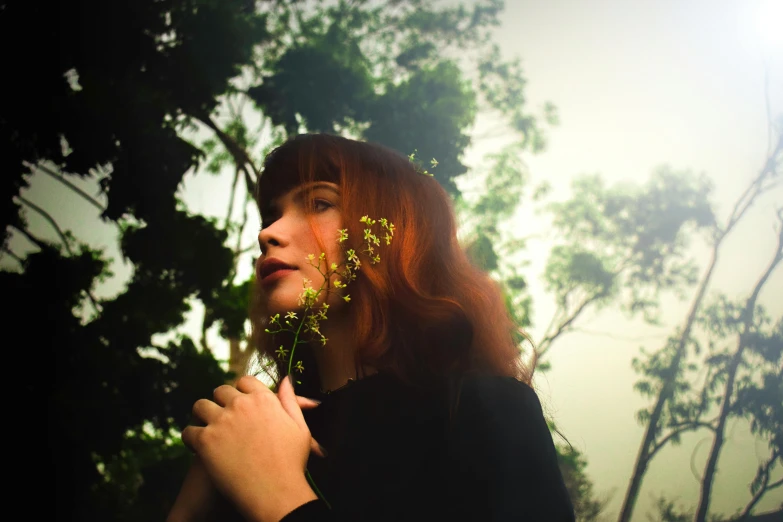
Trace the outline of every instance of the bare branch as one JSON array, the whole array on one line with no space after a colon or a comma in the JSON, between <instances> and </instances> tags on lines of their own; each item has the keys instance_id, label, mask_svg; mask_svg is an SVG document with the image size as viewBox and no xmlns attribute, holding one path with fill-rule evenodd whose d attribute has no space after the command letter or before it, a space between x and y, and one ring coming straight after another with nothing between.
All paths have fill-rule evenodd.
<instances>
[{"instance_id":1,"label":"bare branch","mask_svg":"<svg viewBox=\"0 0 783 522\"><path fill-rule=\"evenodd\" d=\"M35 211L45 219L55 230L59 236L69 256L73 257L74 255L68 239L65 234L51 215L47 212L22 196L16 196L23 204ZM96 312L99 312L101 309L98 304L96 299L88 288L85 292L93 307Z\"/></svg>"},{"instance_id":2,"label":"bare branch","mask_svg":"<svg viewBox=\"0 0 783 522\"><path fill-rule=\"evenodd\" d=\"M762 483L756 492L743 510L737 520L743 520L747 518L756 505L767 492L783 485L783 478L771 484L768 483L770 475L770 471L776 460L780 457L780 453L778 451L774 451L769 459L764 464L760 472L763 476Z\"/></svg>"},{"instance_id":3,"label":"bare branch","mask_svg":"<svg viewBox=\"0 0 783 522\"><path fill-rule=\"evenodd\" d=\"M768 485L767 484L766 490L768 491L774 489L783 485L783 478L781 478L781 479Z\"/></svg>"},{"instance_id":4,"label":"bare branch","mask_svg":"<svg viewBox=\"0 0 783 522\"><path fill-rule=\"evenodd\" d=\"M245 200L243 208L243 214L242 219L238 233L236 245L234 249L234 256L238 258L241 248L242 236L245 228L246 228L249 219L247 200Z\"/></svg>"},{"instance_id":5,"label":"bare branch","mask_svg":"<svg viewBox=\"0 0 783 522\"><path fill-rule=\"evenodd\" d=\"M23 227L11 224L10 227L19 232L26 237L29 241L37 246L41 249L51 246L47 242L37 237Z\"/></svg>"},{"instance_id":6,"label":"bare branch","mask_svg":"<svg viewBox=\"0 0 783 522\"><path fill-rule=\"evenodd\" d=\"M226 149L233 158L237 166L245 172L246 176L246 181L249 176L246 169L247 165L252 170L257 180L260 176L260 172L256 167L246 150L239 146L233 138L218 127L217 125L208 114L204 113L195 116L213 131L224 145ZM254 182L250 184L254 186Z\"/></svg>"},{"instance_id":7,"label":"bare branch","mask_svg":"<svg viewBox=\"0 0 783 522\"><path fill-rule=\"evenodd\" d=\"M226 216L224 223L224 229L228 229L228 228L233 212L235 197L241 170L239 166L236 166L234 178L232 184Z\"/></svg>"},{"instance_id":8,"label":"bare branch","mask_svg":"<svg viewBox=\"0 0 783 522\"><path fill-rule=\"evenodd\" d=\"M207 320L209 311L205 305L201 329L201 337L200 342L202 349L208 352L212 352L211 351L207 342Z\"/></svg>"},{"instance_id":9,"label":"bare branch","mask_svg":"<svg viewBox=\"0 0 783 522\"><path fill-rule=\"evenodd\" d=\"M776 156L783 148L783 134L782 134L773 153L767 157L764 167L758 175L736 202L725 228L719 229L713 240L711 258L694 297L677 344L675 354L669 366L669 373L675 374L686 355L686 341L689 337L698 312L701 307L718 260L718 253L724 240L761 192L759 188L768 174L774 173ZM618 522L628 522L634 509L644 475L650 462L649 450L654 444L655 436L663 409L674 393L674 381L670 379L665 381L657 397L642 440L618 518Z\"/></svg>"},{"instance_id":10,"label":"bare branch","mask_svg":"<svg viewBox=\"0 0 783 522\"><path fill-rule=\"evenodd\" d=\"M479 135L472 136L472 141L476 142L488 139L495 139L507 136L511 133L510 129L505 125L497 125L489 130Z\"/></svg>"},{"instance_id":11,"label":"bare branch","mask_svg":"<svg viewBox=\"0 0 783 522\"><path fill-rule=\"evenodd\" d=\"M768 155L763 168L754 181L749 185L745 191L737 201L735 205L726 227L722 232L722 235L726 235L734 226L755 201L756 197L763 192L762 185L768 175L775 175L775 158L783 149L783 134L781 134L773 151Z\"/></svg>"},{"instance_id":12,"label":"bare branch","mask_svg":"<svg viewBox=\"0 0 783 522\"><path fill-rule=\"evenodd\" d=\"M2 252L4 252L9 255L14 259L21 265L24 266L24 260L8 248L6 247L2 247Z\"/></svg>"},{"instance_id":13,"label":"bare branch","mask_svg":"<svg viewBox=\"0 0 783 522\"><path fill-rule=\"evenodd\" d=\"M553 334L546 337L539 344L539 348L540 356L543 356L548 350L554 340L566 331L569 327L581 314L588 305L604 296L603 291L584 300L571 315L570 317L561 323Z\"/></svg>"},{"instance_id":14,"label":"bare branch","mask_svg":"<svg viewBox=\"0 0 783 522\"><path fill-rule=\"evenodd\" d=\"M747 338L753 324L753 318L758 296L771 275L783 258L783 225L778 232L778 239L777 250L768 267L759 279L746 303L741 315L742 329L738 337L737 348L731 359L726 371L726 382L713 442L707 461L701 484L700 497L694 521L703 522L706 518L712 492L713 481L717 468L717 464L724 442L724 434L725 426L732 409L731 398L734 390L736 374L741 363L747 343Z\"/></svg>"},{"instance_id":15,"label":"bare branch","mask_svg":"<svg viewBox=\"0 0 783 522\"><path fill-rule=\"evenodd\" d=\"M23 204L35 211L45 219L55 230L59 236L63 245L70 256L74 256L70 246L69 240L51 215L22 196L16 196Z\"/></svg>"},{"instance_id":16,"label":"bare branch","mask_svg":"<svg viewBox=\"0 0 783 522\"><path fill-rule=\"evenodd\" d=\"M573 327L570 331L582 333L587 335L607 337L611 339L634 342L641 342L647 340L660 340L661 336L666 334L654 334L639 336L627 336L614 334L610 332L595 331L584 328L579 328Z\"/></svg>"},{"instance_id":17,"label":"bare branch","mask_svg":"<svg viewBox=\"0 0 783 522\"><path fill-rule=\"evenodd\" d=\"M237 234L236 245L233 250L233 256L234 264L228 276L228 281L233 282L237 272L237 264L242 248L241 246L243 233L249 220L247 198L244 200L243 215Z\"/></svg>"},{"instance_id":18,"label":"bare branch","mask_svg":"<svg viewBox=\"0 0 783 522\"><path fill-rule=\"evenodd\" d=\"M683 433L690 431L694 431L700 428L705 428L714 432L715 428L711 423L697 421L682 424L673 431L668 434L662 439L654 444L648 457L651 458L673 438Z\"/></svg>"},{"instance_id":19,"label":"bare branch","mask_svg":"<svg viewBox=\"0 0 783 522\"><path fill-rule=\"evenodd\" d=\"M241 255L252 251L258 248L257 244L254 243L250 245L239 250L235 252L235 257L239 257Z\"/></svg>"},{"instance_id":20,"label":"bare branch","mask_svg":"<svg viewBox=\"0 0 783 522\"><path fill-rule=\"evenodd\" d=\"M90 203L103 213L107 210L105 207L91 196L66 179L62 174L53 171L42 164L34 164L24 161L23 164L32 170L38 170L44 173L63 184Z\"/></svg>"},{"instance_id":21,"label":"bare branch","mask_svg":"<svg viewBox=\"0 0 783 522\"><path fill-rule=\"evenodd\" d=\"M764 92L765 110L767 119L768 133L768 139L767 154L771 156L772 148L772 143L773 127L774 129L769 92L769 67L765 62L764 67Z\"/></svg>"}]
</instances>

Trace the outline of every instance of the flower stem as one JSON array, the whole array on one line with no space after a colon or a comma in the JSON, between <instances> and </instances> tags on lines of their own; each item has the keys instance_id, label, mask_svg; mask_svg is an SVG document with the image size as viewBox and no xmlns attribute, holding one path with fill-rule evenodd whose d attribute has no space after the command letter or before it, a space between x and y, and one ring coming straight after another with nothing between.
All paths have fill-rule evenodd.
<instances>
[{"instance_id":1,"label":"flower stem","mask_svg":"<svg viewBox=\"0 0 783 522\"><path fill-rule=\"evenodd\" d=\"M308 480L311 486L314 490L318 497L326 503L328 509L332 509L330 504L325 498L319 489L316 485L309 472L309 470L305 469L305 473Z\"/></svg>"}]
</instances>

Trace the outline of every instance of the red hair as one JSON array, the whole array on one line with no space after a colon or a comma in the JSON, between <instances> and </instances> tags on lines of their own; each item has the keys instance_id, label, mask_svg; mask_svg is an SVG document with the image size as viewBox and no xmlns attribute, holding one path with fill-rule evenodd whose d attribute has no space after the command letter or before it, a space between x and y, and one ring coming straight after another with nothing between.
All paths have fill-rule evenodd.
<instances>
[{"instance_id":1,"label":"red hair","mask_svg":"<svg viewBox=\"0 0 783 522\"><path fill-rule=\"evenodd\" d=\"M407 157L381 145L322 134L304 134L292 138L267 155L255 198L263 216L272 201L298 185L313 181L330 181L340 185L343 226L348 229L348 247L361 251L364 226L359 222L362 216L387 219L397 227L391 244L379 247L381 262L373 265L365 261L348 289L352 299L348 309L357 347L356 360L357 370L366 365L391 373L406 382L416 385L425 385L451 378L478 375L508 376L529 383L530 379L514 337L517 328L509 316L497 284L472 264L458 242L456 222L450 197L434 178L421 173ZM276 361L279 376L285 375L288 367L273 353L282 341L264 333L267 318L256 297L251 316L254 342L260 353ZM317 379L317 371L306 372L310 379ZM300 346L296 353L308 359Z\"/></svg>"}]
</instances>

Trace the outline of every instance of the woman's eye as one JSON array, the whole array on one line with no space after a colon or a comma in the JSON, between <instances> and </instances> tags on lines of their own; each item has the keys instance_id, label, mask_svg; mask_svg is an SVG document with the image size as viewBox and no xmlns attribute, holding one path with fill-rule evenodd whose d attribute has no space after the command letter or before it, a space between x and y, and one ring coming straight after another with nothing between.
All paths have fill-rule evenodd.
<instances>
[{"instance_id":1,"label":"woman's eye","mask_svg":"<svg viewBox=\"0 0 783 522\"><path fill-rule=\"evenodd\" d=\"M314 211L321 212L333 207L334 205L330 202L326 200L320 199L314 199L312 204Z\"/></svg>"}]
</instances>

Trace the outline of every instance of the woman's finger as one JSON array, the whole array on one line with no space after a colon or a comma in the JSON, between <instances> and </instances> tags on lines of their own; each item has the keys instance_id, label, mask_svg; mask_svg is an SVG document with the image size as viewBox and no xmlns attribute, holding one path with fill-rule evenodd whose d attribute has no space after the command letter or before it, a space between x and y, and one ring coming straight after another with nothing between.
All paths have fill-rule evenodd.
<instances>
[{"instance_id":1,"label":"woman's finger","mask_svg":"<svg viewBox=\"0 0 783 522\"><path fill-rule=\"evenodd\" d=\"M181 433L181 438L185 446L189 448L192 452L197 453L199 448L198 442L200 438L201 434L205 428L196 426L187 426Z\"/></svg>"},{"instance_id":2,"label":"woman's finger","mask_svg":"<svg viewBox=\"0 0 783 522\"><path fill-rule=\"evenodd\" d=\"M303 416L301 409L298 404L290 378L290 375L283 378L280 384L278 392L278 398L283 408L302 430L309 433L309 429Z\"/></svg>"},{"instance_id":3,"label":"woman's finger","mask_svg":"<svg viewBox=\"0 0 783 522\"><path fill-rule=\"evenodd\" d=\"M249 375L244 375L236 383L236 389L243 393L249 394L254 393L272 393L268 386L256 377Z\"/></svg>"},{"instance_id":4,"label":"woman's finger","mask_svg":"<svg viewBox=\"0 0 783 522\"><path fill-rule=\"evenodd\" d=\"M313 399L301 396L296 396L298 406L303 410L307 409L311 409L315 408L320 405L320 401ZM279 395L278 398L279 400Z\"/></svg>"},{"instance_id":5,"label":"woman's finger","mask_svg":"<svg viewBox=\"0 0 783 522\"><path fill-rule=\"evenodd\" d=\"M224 407L228 405L229 401L233 398L241 394L241 392L232 386L228 385L221 385L213 390L213 397L215 402L219 405Z\"/></svg>"},{"instance_id":6,"label":"woman's finger","mask_svg":"<svg viewBox=\"0 0 783 522\"><path fill-rule=\"evenodd\" d=\"M315 439L311 437L310 446L311 452L323 458L327 456L326 450Z\"/></svg>"},{"instance_id":7,"label":"woman's finger","mask_svg":"<svg viewBox=\"0 0 783 522\"><path fill-rule=\"evenodd\" d=\"M199 399L194 404L192 410L193 416L206 424L213 422L222 411L224 409L214 402L204 399Z\"/></svg>"}]
</instances>

